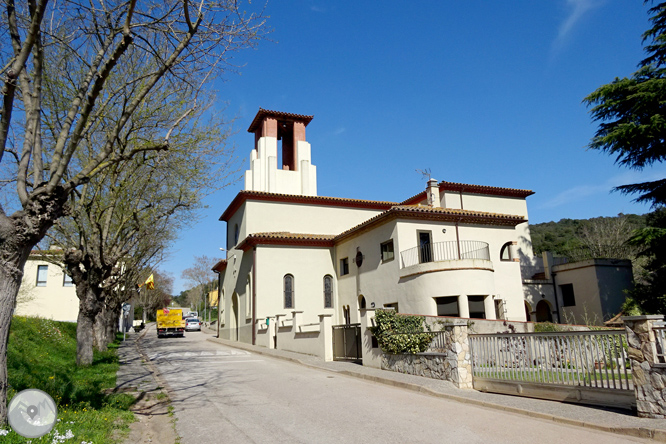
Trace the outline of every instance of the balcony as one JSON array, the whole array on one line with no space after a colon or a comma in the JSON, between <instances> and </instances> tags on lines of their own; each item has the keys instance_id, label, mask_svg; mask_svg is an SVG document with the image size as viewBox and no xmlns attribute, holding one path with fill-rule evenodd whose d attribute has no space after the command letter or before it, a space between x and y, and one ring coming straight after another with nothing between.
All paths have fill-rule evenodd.
<instances>
[{"instance_id":1,"label":"balcony","mask_svg":"<svg viewBox=\"0 0 666 444\"><path fill-rule=\"evenodd\" d=\"M485 242L477 241L446 241L418 246L401 252L402 269L416 265L433 262L471 260L479 260L490 261L489 245Z\"/></svg>"}]
</instances>

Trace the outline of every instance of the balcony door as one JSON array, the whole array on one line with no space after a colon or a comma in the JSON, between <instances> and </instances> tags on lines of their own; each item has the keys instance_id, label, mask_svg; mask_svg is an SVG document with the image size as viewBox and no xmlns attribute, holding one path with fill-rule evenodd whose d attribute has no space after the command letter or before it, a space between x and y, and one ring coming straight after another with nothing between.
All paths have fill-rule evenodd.
<instances>
[{"instance_id":1,"label":"balcony door","mask_svg":"<svg viewBox=\"0 0 666 444\"><path fill-rule=\"evenodd\" d=\"M418 231L419 253L419 259L420 263L432 262L432 250L431 231Z\"/></svg>"}]
</instances>

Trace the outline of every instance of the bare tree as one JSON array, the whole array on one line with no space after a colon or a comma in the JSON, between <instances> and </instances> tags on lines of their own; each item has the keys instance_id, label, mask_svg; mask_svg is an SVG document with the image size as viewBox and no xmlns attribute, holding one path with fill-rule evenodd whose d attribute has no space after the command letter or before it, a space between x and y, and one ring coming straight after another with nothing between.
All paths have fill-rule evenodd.
<instances>
[{"instance_id":1,"label":"bare tree","mask_svg":"<svg viewBox=\"0 0 666 444\"><path fill-rule=\"evenodd\" d=\"M215 280L215 276L211 269L213 265L221 260L217 258L211 258L204 255L202 256L195 256L193 266L182 271L182 278L191 283L193 287L188 294L188 301L195 303L198 307L199 302L203 302L204 311L206 311L208 302L207 292L211 290Z\"/></svg>"},{"instance_id":2,"label":"bare tree","mask_svg":"<svg viewBox=\"0 0 666 444\"><path fill-rule=\"evenodd\" d=\"M254 44L261 35L264 23L261 14L245 14L235 0L202 1L194 6L188 1L165 0L92 2L35 0L17 4L12 0L3 0L6 14L2 19L0 54L3 78L3 99L0 111L0 170L7 185L14 184L16 192L3 195L3 201L10 204L0 207L0 423L5 423L7 388L6 355L9 326L25 263L31 250L67 211L67 201L72 192L98 174L141 153L165 150L170 146L171 129L157 139L151 134L134 139L140 143L127 143L126 134L142 104L151 102L151 92L160 85L167 84L192 92L191 108L197 107L197 93L205 81L229 67L232 52ZM153 70L124 70L128 76L115 75L122 67L148 60ZM177 128L184 115L172 117L172 129ZM58 70L59 76L45 75L46 66ZM110 130L101 133L94 130L102 123ZM91 148L83 154L82 146Z\"/></svg>"}]
</instances>

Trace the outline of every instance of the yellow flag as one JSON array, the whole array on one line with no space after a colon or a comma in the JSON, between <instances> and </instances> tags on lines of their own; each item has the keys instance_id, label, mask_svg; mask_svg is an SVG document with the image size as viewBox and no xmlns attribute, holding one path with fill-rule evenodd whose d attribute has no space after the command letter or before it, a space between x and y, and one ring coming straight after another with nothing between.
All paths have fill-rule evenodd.
<instances>
[{"instance_id":1,"label":"yellow flag","mask_svg":"<svg viewBox=\"0 0 666 444\"><path fill-rule=\"evenodd\" d=\"M152 273L145 282L146 288L152 290L154 290L154 278Z\"/></svg>"}]
</instances>

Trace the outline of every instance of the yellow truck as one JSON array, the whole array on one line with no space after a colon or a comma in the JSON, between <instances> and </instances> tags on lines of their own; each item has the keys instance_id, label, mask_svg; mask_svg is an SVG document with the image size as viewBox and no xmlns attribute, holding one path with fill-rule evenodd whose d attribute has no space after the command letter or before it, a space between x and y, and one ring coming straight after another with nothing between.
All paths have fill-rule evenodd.
<instances>
[{"instance_id":1,"label":"yellow truck","mask_svg":"<svg viewBox=\"0 0 666 444\"><path fill-rule=\"evenodd\" d=\"M185 321L183 318L182 309L170 309L166 308L164 309L157 310L157 334L158 338L173 336L183 337L185 329Z\"/></svg>"}]
</instances>

